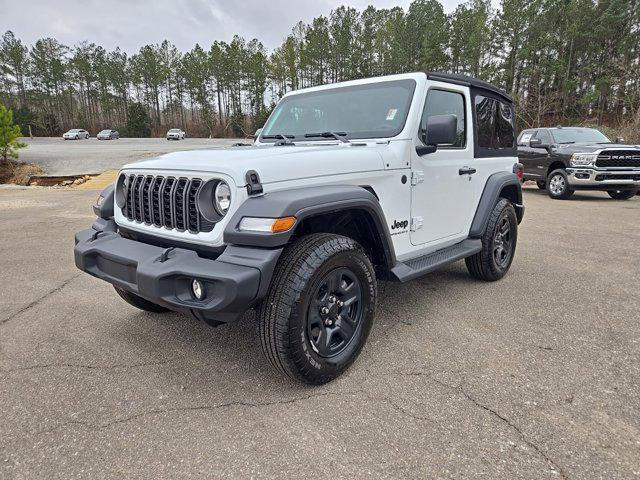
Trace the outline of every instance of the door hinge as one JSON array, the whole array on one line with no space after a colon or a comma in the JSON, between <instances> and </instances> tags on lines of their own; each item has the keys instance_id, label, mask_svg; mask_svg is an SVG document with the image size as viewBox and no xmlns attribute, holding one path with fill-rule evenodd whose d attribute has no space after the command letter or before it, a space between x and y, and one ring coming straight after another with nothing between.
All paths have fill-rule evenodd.
<instances>
[{"instance_id":1,"label":"door hinge","mask_svg":"<svg viewBox=\"0 0 640 480\"><path fill-rule=\"evenodd\" d=\"M411 231L416 231L423 227L423 217L419 216L417 216L411 218Z\"/></svg>"},{"instance_id":2,"label":"door hinge","mask_svg":"<svg viewBox=\"0 0 640 480\"><path fill-rule=\"evenodd\" d=\"M422 171L413 171L411 177L411 185L414 186L420 183L424 182L424 172Z\"/></svg>"}]
</instances>

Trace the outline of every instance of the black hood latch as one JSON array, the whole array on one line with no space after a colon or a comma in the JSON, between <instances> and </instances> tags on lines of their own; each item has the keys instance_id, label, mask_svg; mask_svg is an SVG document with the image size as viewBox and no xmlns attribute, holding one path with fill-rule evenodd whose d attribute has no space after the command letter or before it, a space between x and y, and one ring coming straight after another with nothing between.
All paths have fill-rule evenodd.
<instances>
[{"instance_id":1,"label":"black hood latch","mask_svg":"<svg viewBox=\"0 0 640 480\"><path fill-rule=\"evenodd\" d=\"M263 193L263 189L258 173L254 170L250 170L246 172L245 178L247 183L246 185L247 191L249 196L254 195L261 194Z\"/></svg>"}]
</instances>

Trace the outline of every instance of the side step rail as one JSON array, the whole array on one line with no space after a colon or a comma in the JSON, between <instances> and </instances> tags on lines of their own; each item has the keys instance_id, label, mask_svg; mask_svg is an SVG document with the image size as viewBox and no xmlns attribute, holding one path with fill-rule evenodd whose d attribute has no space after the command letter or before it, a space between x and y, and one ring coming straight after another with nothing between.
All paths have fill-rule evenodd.
<instances>
[{"instance_id":1,"label":"side step rail","mask_svg":"<svg viewBox=\"0 0 640 480\"><path fill-rule=\"evenodd\" d=\"M414 259L408 260L404 262L399 262L391 269L391 273L401 282L406 282L438 269L449 264L480 252L482 248L482 244L480 239L466 239L463 241L451 246Z\"/></svg>"}]
</instances>

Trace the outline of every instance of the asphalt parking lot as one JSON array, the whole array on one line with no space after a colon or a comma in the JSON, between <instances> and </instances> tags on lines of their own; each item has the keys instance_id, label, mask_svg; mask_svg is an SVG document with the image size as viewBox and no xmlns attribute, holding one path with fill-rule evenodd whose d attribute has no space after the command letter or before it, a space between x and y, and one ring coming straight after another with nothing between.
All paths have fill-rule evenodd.
<instances>
[{"instance_id":1,"label":"asphalt parking lot","mask_svg":"<svg viewBox=\"0 0 640 480\"><path fill-rule=\"evenodd\" d=\"M59 137L36 137L32 139L26 138L21 140L28 144L26 149L20 151L20 160L39 165L50 175L72 175L97 174L109 169L118 169L125 164L153 157L161 154L175 151L216 148L227 146L242 140L236 139L222 139L188 138L178 141L169 141L164 138L121 138L117 140L100 141L93 137L87 140L72 140L66 141Z\"/></svg>"},{"instance_id":2,"label":"asphalt parking lot","mask_svg":"<svg viewBox=\"0 0 640 480\"><path fill-rule=\"evenodd\" d=\"M314 388L297 385L273 373L263 359L253 317L215 329L187 317L171 314L155 315L138 311L121 301L109 285L77 271L72 261L73 233L93 221L90 206L97 192L39 188L0 188L0 478L154 478L233 477L358 478L369 476L392 478L585 478L624 479L640 477L640 254L640 196L625 202L613 201L603 193L578 193L569 201L553 201L534 187L525 188L526 217L521 227L516 259L508 276L498 283L478 283L469 277L462 262L406 285L382 284L376 323L366 348L348 373L329 385Z\"/></svg>"}]
</instances>

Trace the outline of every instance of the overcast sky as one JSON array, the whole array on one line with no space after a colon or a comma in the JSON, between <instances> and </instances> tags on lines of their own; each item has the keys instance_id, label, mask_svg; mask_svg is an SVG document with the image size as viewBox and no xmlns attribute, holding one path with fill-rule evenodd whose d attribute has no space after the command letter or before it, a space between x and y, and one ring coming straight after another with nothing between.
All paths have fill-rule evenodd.
<instances>
[{"instance_id":1,"label":"overcast sky","mask_svg":"<svg viewBox=\"0 0 640 480\"><path fill-rule=\"evenodd\" d=\"M280 45L293 26L300 20L307 22L319 15L328 15L332 9L345 3L361 11L370 3L378 8L387 8L398 5L406 10L411 0L155 0L21 0L0 0L0 34L10 29L22 40L29 45L39 38L54 37L65 44L70 45L86 40L100 45L110 50L118 46L130 53L136 52L141 46L167 39L183 51L190 50L197 42L208 48L214 40L229 41L235 33L249 40L256 37L270 50ZM440 0L447 11L453 10L460 0Z\"/></svg>"}]
</instances>

